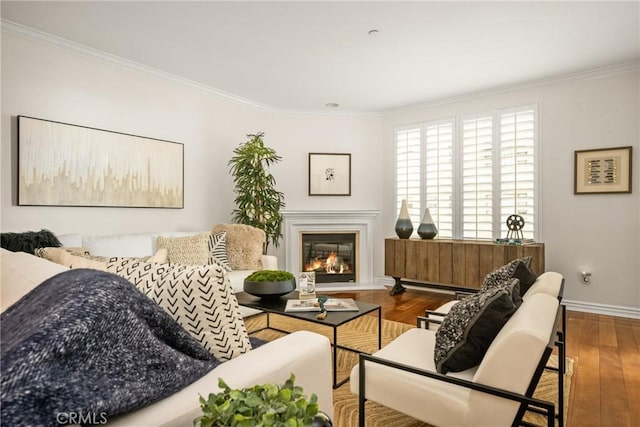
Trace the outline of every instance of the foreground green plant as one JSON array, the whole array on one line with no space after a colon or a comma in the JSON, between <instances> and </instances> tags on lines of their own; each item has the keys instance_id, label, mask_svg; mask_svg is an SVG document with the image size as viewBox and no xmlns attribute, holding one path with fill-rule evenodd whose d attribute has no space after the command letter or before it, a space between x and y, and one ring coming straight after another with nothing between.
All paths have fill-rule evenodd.
<instances>
[{"instance_id":1,"label":"foreground green plant","mask_svg":"<svg viewBox=\"0 0 640 427\"><path fill-rule=\"evenodd\" d=\"M204 414L194 420L194 426L205 427L295 427L312 426L315 417L318 412L317 396L313 393L308 401L301 387L293 385L296 377L292 374L282 387L275 384L258 385L248 388L232 390L220 377L218 385L223 391L216 394L209 394L208 399L200 398L200 405Z\"/></svg>"},{"instance_id":2,"label":"foreground green plant","mask_svg":"<svg viewBox=\"0 0 640 427\"><path fill-rule=\"evenodd\" d=\"M286 271L276 270L258 270L249 275L245 280L252 282L280 282L295 279L292 273Z\"/></svg>"}]
</instances>

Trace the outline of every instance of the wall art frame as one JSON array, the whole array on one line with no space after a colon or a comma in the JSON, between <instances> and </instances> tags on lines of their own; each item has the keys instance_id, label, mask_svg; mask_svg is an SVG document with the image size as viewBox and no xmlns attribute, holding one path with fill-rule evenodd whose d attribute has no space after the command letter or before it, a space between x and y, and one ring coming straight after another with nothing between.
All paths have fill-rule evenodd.
<instances>
[{"instance_id":1,"label":"wall art frame","mask_svg":"<svg viewBox=\"0 0 640 427\"><path fill-rule=\"evenodd\" d=\"M574 151L574 194L632 193L632 145L623 147L617 147L581 150Z\"/></svg>"},{"instance_id":2,"label":"wall art frame","mask_svg":"<svg viewBox=\"0 0 640 427\"><path fill-rule=\"evenodd\" d=\"M351 153L309 153L309 165L308 192L309 196L351 196Z\"/></svg>"},{"instance_id":3,"label":"wall art frame","mask_svg":"<svg viewBox=\"0 0 640 427\"><path fill-rule=\"evenodd\" d=\"M17 198L19 206L50 206L158 208L184 209L184 144L175 142L49 120L20 115L18 119L18 185Z\"/></svg>"}]
</instances>

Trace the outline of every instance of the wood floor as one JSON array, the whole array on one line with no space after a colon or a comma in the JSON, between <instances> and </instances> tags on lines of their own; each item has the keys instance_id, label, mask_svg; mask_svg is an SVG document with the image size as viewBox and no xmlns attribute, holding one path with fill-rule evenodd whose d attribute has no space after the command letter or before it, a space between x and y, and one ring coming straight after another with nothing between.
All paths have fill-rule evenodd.
<instances>
[{"instance_id":1,"label":"wood floor","mask_svg":"<svg viewBox=\"0 0 640 427\"><path fill-rule=\"evenodd\" d=\"M567 356L575 360L571 397L569 402L567 426L584 427L640 427L640 320L567 311ZM421 290L408 289L405 293L392 296L386 291L366 291L342 293L332 295L352 298L381 305L383 318L399 322L414 324L417 316L423 314L425 309L433 309L452 299L452 295Z\"/></svg>"}]
</instances>

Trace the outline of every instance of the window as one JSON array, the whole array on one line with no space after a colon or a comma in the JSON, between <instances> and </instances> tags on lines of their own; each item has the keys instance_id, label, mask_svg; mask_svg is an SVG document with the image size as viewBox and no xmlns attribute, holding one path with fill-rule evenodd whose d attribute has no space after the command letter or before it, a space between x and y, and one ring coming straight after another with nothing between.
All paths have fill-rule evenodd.
<instances>
[{"instance_id":1,"label":"window","mask_svg":"<svg viewBox=\"0 0 640 427\"><path fill-rule=\"evenodd\" d=\"M402 199L406 199L416 231L424 209L428 207L438 230L438 237L445 238L480 239L492 240L507 235L506 219L513 214L521 215L525 221L522 237L533 239L537 231L536 214L537 205L536 192L536 130L537 110L535 105L506 110L500 110L483 114L454 118L396 129L396 213L400 208Z\"/></svg>"}]
</instances>

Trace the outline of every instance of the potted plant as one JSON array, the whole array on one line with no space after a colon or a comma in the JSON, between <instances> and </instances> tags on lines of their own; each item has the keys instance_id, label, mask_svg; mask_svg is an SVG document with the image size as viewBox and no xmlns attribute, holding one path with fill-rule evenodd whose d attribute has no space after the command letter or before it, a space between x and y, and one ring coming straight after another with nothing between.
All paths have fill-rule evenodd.
<instances>
[{"instance_id":1,"label":"potted plant","mask_svg":"<svg viewBox=\"0 0 640 427\"><path fill-rule=\"evenodd\" d=\"M286 271L276 270L258 270L246 277L244 281L244 291L252 295L267 298L276 298L291 292L295 290L296 284L294 275Z\"/></svg>"},{"instance_id":2,"label":"potted plant","mask_svg":"<svg viewBox=\"0 0 640 427\"><path fill-rule=\"evenodd\" d=\"M234 181L236 197L235 201L236 207L232 212L232 219L237 223L249 225L262 229L266 235L266 240L263 246L263 254L266 254L270 242L277 248L282 234L282 216L279 211L285 207L284 194L275 189L275 179L269 171L270 166L282 160L272 148L265 146L263 139L264 133L246 135L250 139L242 144L233 151L234 155L228 163Z\"/></svg>"},{"instance_id":3,"label":"potted plant","mask_svg":"<svg viewBox=\"0 0 640 427\"><path fill-rule=\"evenodd\" d=\"M331 427L333 422L323 413L318 411L317 396L313 393L308 400L301 387L293 385L296 377L292 374L283 386L272 384L257 385L252 387L232 390L220 377L218 387L223 390L216 394L210 394L206 400L200 395L200 404L203 414L194 420L194 426L201 427L260 427L264 426L285 427L310 426L315 427Z\"/></svg>"}]
</instances>

